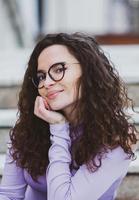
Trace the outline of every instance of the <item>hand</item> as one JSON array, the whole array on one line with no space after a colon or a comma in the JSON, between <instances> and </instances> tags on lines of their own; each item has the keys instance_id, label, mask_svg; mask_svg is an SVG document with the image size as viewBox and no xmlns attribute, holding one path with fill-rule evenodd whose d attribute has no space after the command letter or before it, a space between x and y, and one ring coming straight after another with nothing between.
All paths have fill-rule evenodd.
<instances>
[{"instance_id":1,"label":"hand","mask_svg":"<svg viewBox=\"0 0 139 200\"><path fill-rule=\"evenodd\" d=\"M45 99L44 100L41 96L37 96L35 102L34 110L34 114L38 117L51 124L61 123L65 123L66 121L66 119L62 114L55 111L50 110L50 106L48 104Z\"/></svg>"}]
</instances>

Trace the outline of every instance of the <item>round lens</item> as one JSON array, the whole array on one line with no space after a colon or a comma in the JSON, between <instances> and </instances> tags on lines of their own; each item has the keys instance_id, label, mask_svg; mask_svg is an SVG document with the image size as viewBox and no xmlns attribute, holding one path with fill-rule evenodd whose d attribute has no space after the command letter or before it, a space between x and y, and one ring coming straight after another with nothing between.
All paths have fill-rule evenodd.
<instances>
[{"instance_id":1,"label":"round lens","mask_svg":"<svg viewBox=\"0 0 139 200\"><path fill-rule=\"evenodd\" d=\"M58 81L62 79L64 75L65 71L66 68L65 68L63 63L58 63L56 64L55 64L50 68L48 72L50 76L54 81Z\"/></svg>"}]
</instances>

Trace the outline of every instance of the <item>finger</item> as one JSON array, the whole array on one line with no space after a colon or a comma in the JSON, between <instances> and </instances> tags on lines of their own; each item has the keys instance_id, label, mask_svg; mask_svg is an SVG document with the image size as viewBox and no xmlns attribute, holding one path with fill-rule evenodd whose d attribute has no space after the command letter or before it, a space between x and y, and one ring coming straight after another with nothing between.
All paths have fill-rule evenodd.
<instances>
[{"instance_id":1,"label":"finger","mask_svg":"<svg viewBox=\"0 0 139 200\"><path fill-rule=\"evenodd\" d=\"M45 106L48 110L52 110L51 109L47 101L45 100L47 99L43 99L43 101L45 105Z\"/></svg>"},{"instance_id":2,"label":"finger","mask_svg":"<svg viewBox=\"0 0 139 200\"><path fill-rule=\"evenodd\" d=\"M49 111L45 108L45 105L42 97L40 97L39 100L38 110L41 115L45 116L49 113L45 111Z\"/></svg>"},{"instance_id":3,"label":"finger","mask_svg":"<svg viewBox=\"0 0 139 200\"><path fill-rule=\"evenodd\" d=\"M42 112L45 108L45 107L42 101L42 97L38 96L37 96L35 101L34 112L35 115L40 116L40 112L41 114Z\"/></svg>"},{"instance_id":4,"label":"finger","mask_svg":"<svg viewBox=\"0 0 139 200\"><path fill-rule=\"evenodd\" d=\"M39 98L38 104L39 102L38 107L44 109L45 107L43 100L43 99L44 98L40 97Z\"/></svg>"}]
</instances>

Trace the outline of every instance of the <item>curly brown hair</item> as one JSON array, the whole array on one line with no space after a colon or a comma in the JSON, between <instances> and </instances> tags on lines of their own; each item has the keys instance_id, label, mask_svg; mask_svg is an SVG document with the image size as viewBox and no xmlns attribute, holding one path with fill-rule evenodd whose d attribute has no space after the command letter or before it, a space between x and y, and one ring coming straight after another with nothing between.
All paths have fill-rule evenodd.
<instances>
[{"instance_id":1,"label":"curly brown hair","mask_svg":"<svg viewBox=\"0 0 139 200\"><path fill-rule=\"evenodd\" d=\"M60 33L56 34L48 34L37 44L33 51L28 63L28 67L25 74L21 90L19 96L18 108L19 112L19 117L15 125L11 131L10 136L12 145L11 150L11 154L17 165L27 170L35 181L39 175L43 175L46 171L47 166L49 162L48 155L48 151L51 145L49 135L50 137L49 124L34 115L34 103L36 98L39 94L36 88L32 84L30 78L36 74L39 56L42 51L49 46L56 44L65 45L72 54L76 57L80 64L82 69L82 75L80 81L82 95L80 101L76 104L77 114L76 118L77 120L76 125L70 122L70 136L76 138L72 144L71 150L72 160L76 160L77 166L81 166L84 162L90 170L96 170L100 167L103 154L107 152L108 149L113 149L119 146L123 148L124 151L130 158L135 156L131 148L131 144L135 144L137 142L136 133L137 131L133 123L129 123L130 116L126 115L124 110L129 107L129 102L132 106L132 100L127 95L127 90L117 71L108 59L94 38L89 35L80 33L69 34L65 33ZM78 124L81 124L82 130L82 134L78 134ZM99 161L99 164L95 162L96 155ZM70 168L74 167L72 162Z\"/></svg>"}]
</instances>

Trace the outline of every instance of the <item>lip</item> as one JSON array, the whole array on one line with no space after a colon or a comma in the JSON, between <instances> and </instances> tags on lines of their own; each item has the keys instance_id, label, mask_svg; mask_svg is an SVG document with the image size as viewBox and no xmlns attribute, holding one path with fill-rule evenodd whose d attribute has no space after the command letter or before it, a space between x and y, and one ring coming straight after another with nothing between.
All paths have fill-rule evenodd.
<instances>
[{"instance_id":1,"label":"lip","mask_svg":"<svg viewBox=\"0 0 139 200\"><path fill-rule=\"evenodd\" d=\"M65 90L58 90L56 91L52 91L48 92L47 97L49 99L53 99L60 93L64 91Z\"/></svg>"}]
</instances>

